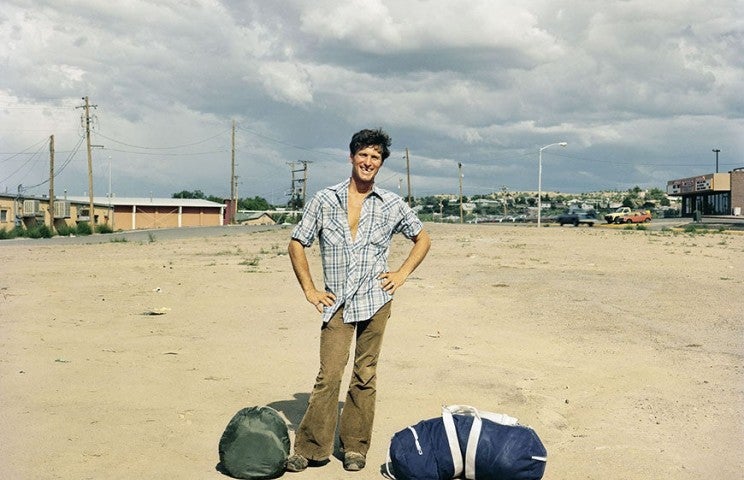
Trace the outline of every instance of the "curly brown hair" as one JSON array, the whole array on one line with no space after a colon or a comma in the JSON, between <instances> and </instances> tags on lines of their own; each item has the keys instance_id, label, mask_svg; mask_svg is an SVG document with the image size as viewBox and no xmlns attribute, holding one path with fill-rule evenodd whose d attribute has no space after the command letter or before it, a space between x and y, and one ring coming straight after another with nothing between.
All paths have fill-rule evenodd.
<instances>
[{"instance_id":1,"label":"curly brown hair","mask_svg":"<svg viewBox=\"0 0 744 480\"><path fill-rule=\"evenodd\" d=\"M370 146L379 148L383 161L390 156L389 148L391 145L391 140L388 134L380 128L376 129L365 129L358 132L353 135L349 146L351 156L355 155L358 151Z\"/></svg>"}]
</instances>

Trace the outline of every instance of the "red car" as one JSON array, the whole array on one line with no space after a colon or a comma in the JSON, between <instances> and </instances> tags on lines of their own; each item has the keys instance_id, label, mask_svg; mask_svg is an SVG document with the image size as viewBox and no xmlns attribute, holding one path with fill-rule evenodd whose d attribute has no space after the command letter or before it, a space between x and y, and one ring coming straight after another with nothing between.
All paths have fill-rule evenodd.
<instances>
[{"instance_id":1,"label":"red car","mask_svg":"<svg viewBox=\"0 0 744 480\"><path fill-rule=\"evenodd\" d=\"M650 222L652 218L650 211L646 210L647 211L634 211L626 215L616 218L615 223L643 223Z\"/></svg>"}]
</instances>

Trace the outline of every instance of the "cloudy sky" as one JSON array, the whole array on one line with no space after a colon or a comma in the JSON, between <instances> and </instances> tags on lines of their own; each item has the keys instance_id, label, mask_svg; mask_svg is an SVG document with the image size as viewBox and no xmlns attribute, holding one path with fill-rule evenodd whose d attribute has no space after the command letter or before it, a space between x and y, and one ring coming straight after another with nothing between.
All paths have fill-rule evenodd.
<instances>
[{"instance_id":1,"label":"cloudy sky","mask_svg":"<svg viewBox=\"0 0 744 480\"><path fill-rule=\"evenodd\" d=\"M715 172L715 149L719 149L719 172L744 166L744 3L739 0L680 1L496 0L121 0L3 0L0 10L0 192L48 193L50 135L55 135L56 194L84 195L88 191L87 158L81 119L85 95L90 99L94 149L94 194L119 196L169 196L176 191L197 189L212 195L229 197L232 123L236 123L235 139L239 197L263 196L273 203L285 203L291 184L291 162L308 161L308 193L349 176L348 141L360 128L383 127L393 138L393 151L377 179L382 186L406 194L406 147L409 152L412 190L415 196L458 192L458 163L462 163L464 193L471 195L501 190L536 190L539 148L558 142L569 142L543 150L543 189L565 192L666 187L666 180Z\"/></svg>"}]
</instances>

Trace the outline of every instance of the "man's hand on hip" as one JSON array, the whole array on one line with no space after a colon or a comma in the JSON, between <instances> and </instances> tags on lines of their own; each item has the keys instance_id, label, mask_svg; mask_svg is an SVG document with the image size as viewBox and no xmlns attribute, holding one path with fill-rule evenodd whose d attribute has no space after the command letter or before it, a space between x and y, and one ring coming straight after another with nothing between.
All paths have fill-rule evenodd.
<instances>
[{"instance_id":1,"label":"man's hand on hip","mask_svg":"<svg viewBox=\"0 0 744 480\"><path fill-rule=\"evenodd\" d=\"M306 298L308 302L315 306L317 311L323 313L323 306L331 307L335 302L335 296L331 292L315 290L310 290L312 291L306 292Z\"/></svg>"}]
</instances>

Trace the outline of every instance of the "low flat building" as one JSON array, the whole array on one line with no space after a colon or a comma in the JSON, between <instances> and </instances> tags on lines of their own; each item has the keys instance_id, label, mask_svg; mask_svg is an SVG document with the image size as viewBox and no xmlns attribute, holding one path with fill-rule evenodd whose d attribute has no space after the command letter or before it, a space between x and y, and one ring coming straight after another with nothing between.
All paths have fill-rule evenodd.
<instances>
[{"instance_id":1,"label":"low flat building","mask_svg":"<svg viewBox=\"0 0 744 480\"><path fill-rule=\"evenodd\" d=\"M93 223L98 226L107 225L113 230L130 230L223 225L224 205L203 199L152 198L118 198L94 197ZM48 197L40 197L0 194L0 229L11 230L16 227L27 229L40 225L54 226L58 230L65 225L74 228L79 223L90 221L90 197L69 196L62 198L56 198L51 209Z\"/></svg>"},{"instance_id":2,"label":"low flat building","mask_svg":"<svg viewBox=\"0 0 744 480\"><path fill-rule=\"evenodd\" d=\"M103 197L94 197L94 204L104 206L107 213L107 222L113 230L131 230L223 225L223 215L225 206L223 204L201 199L117 197L109 198ZM84 197L67 197L72 201L84 200Z\"/></svg>"},{"instance_id":3,"label":"low flat building","mask_svg":"<svg viewBox=\"0 0 744 480\"><path fill-rule=\"evenodd\" d=\"M697 176L667 181L667 195L681 197L681 206L680 213L682 217L694 217L696 211L703 215L729 215L740 216L744 210L744 167L725 173L710 173Z\"/></svg>"},{"instance_id":4,"label":"low flat building","mask_svg":"<svg viewBox=\"0 0 744 480\"><path fill-rule=\"evenodd\" d=\"M54 226L56 230L66 226L74 229L78 223L89 223L90 217L89 213L90 207L89 197L84 200L72 200L68 198L55 198L51 209L49 198L44 196L40 197L20 195L0 194L0 229L8 231L17 227L27 229L42 225ZM95 225L107 224L108 220L106 205L94 203L93 221Z\"/></svg>"},{"instance_id":5,"label":"low flat building","mask_svg":"<svg viewBox=\"0 0 744 480\"><path fill-rule=\"evenodd\" d=\"M235 216L235 223L242 225L275 225L276 221L266 212L238 211Z\"/></svg>"}]
</instances>

